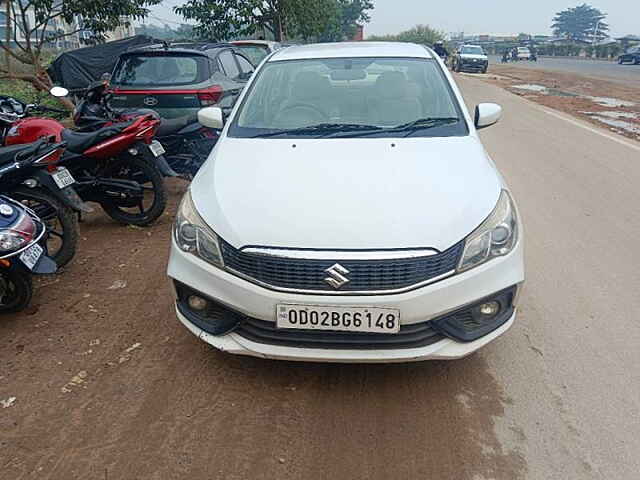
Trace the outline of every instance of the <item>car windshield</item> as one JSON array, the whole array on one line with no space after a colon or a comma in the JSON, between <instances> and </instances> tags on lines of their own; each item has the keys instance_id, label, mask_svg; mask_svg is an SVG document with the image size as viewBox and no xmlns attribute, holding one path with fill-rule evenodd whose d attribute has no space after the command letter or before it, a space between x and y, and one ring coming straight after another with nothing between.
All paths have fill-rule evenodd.
<instances>
[{"instance_id":1,"label":"car windshield","mask_svg":"<svg viewBox=\"0 0 640 480\"><path fill-rule=\"evenodd\" d=\"M269 54L269 50L266 46L252 45L241 45L235 45L235 48L242 52L250 61L254 66L258 66L265 57Z\"/></svg>"},{"instance_id":2,"label":"car windshield","mask_svg":"<svg viewBox=\"0 0 640 480\"><path fill-rule=\"evenodd\" d=\"M140 55L127 55L120 58L113 75L112 83L119 85L128 86L190 85L205 81L209 75L208 57L200 55L156 55L142 54Z\"/></svg>"},{"instance_id":3,"label":"car windshield","mask_svg":"<svg viewBox=\"0 0 640 480\"><path fill-rule=\"evenodd\" d=\"M442 71L436 62L430 59L387 58L336 58L332 59L311 59L268 62L259 72L231 125L228 134L232 137L303 137L410 136L443 136L466 135L468 131L459 106Z\"/></svg>"},{"instance_id":4,"label":"car windshield","mask_svg":"<svg viewBox=\"0 0 640 480\"><path fill-rule=\"evenodd\" d=\"M475 46L463 46L461 52L463 54L483 55L484 53L483 49L481 47Z\"/></svg>"}]
</instances>

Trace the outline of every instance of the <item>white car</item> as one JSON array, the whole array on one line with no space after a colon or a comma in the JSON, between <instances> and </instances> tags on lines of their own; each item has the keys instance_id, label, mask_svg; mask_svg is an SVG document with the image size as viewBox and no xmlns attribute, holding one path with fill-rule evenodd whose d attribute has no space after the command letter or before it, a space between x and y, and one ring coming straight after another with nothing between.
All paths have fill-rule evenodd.
<instances>
[{"instance_id":1,"label":"white car","mask_svg":"<svg viewBox=\"0 0 640 480\"><path fill-rule=\"evenodd\" d=\"M190 331L204 341L226 352L276 359L339 362L397 362L465 357L506 332L515 323L517 298L524 280L522 229L513 198L478 137L477 130L499 120L502 108L490 103L477 105L474 119L469 115L460 93L442 61L428 48L413 44L360 42L296 46L273 52L258 69L226 121L218 143L183 198L175 221L168 272L175 290L177 317ZM200 110L200 122L212 128L222 128L223 114L217 107Z\"/></svg>"},{"instance_id":2,"label":"white car","mask_svg":"<svg viewBox=\"0 0 640 480\"><path fill-rule=\"evenodd\" d=\"M525 47L518 47L517 50L517 56L518 60L530 60L531 56L531 52L529 48Z\"/></svg>"}]
</instances>

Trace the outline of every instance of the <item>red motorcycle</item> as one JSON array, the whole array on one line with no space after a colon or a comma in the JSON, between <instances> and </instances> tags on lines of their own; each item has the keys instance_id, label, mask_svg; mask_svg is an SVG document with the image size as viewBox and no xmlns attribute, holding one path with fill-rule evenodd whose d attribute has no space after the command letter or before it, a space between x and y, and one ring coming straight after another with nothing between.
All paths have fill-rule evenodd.
<instances>
[{"instance_id":1,"label":"red motorcycle","mask_svg":"<svg viewBox=\"0 0 640 480\"><path fill-rule=\"evenodd\" d=\"M79 133L65 128L59 121L49 118L28 117L32 112L62 111L39 105L27 105L15 99L5 97L0 99L0 125L4 126L3 136L5 145L29 143L43 137L52 137L67 144L67 148L57 164L65 166L76 180L75 189L83 201L98 202L109 216L122 223L142 226L149 225L162 215L166 205L166 193L163 180L162 170L171 171L163 156L164 150L153 138L160 121L151 114L140 116L132 120L111 125L89 133Z\"/></svg>"}]
</instances>

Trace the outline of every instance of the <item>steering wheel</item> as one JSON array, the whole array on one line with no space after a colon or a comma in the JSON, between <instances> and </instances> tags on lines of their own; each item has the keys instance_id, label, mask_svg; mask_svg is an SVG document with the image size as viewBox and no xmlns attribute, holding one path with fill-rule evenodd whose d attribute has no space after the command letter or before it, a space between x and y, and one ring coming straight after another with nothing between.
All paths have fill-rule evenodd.
<instances>
[{"instance_id":1,"label":"steering wheel","mask_svg":"<svg viewBox=\"0 0 640 480\"><path fill-rule=\"evenodd\" d=\"M320 123L326 122L328 118L327 114L318 107L314 105L306 103L301 102L297 102L286 106L278 113L278 119L283 118L285 119L290 118L295 110L311 112L313 117L315 117L315 119L312 118L309 124Z\"/></svg>"}]
</instances>

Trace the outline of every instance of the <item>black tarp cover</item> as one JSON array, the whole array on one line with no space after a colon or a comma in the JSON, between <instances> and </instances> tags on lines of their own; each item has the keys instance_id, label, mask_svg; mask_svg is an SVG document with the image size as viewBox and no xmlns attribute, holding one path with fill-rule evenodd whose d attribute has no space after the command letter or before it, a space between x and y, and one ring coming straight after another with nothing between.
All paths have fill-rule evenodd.
<instances>
[{"instance_id":1,"label":"black tarp cover","mask_svg":"<svg viewBox=\"0 0 640 480\"><path fill-rule=\"evenodd\" d=\"M141 35L74 50L60 54L52 63L47 71L56 85L63 86L68 89L76 89L83 88L92 82L98 79L105 73L111 73L120 54L129 49L160 42L150 37Z\"/></svg>"}]
</instances>

